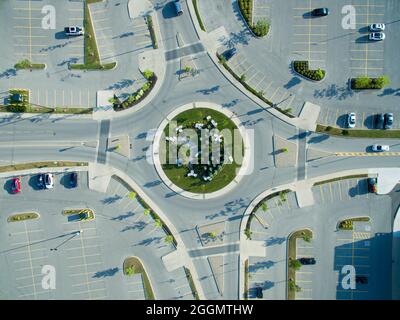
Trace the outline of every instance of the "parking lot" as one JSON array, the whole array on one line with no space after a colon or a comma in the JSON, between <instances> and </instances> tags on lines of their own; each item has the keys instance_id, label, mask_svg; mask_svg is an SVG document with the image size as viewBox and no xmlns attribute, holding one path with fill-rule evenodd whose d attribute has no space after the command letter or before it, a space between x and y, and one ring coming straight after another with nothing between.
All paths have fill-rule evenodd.
<instances>
[{"instance_id":1,"label":"parking lot","mask_svg":"<svg viewBox=\"0 0 400 320\"><path fill-rule=\"evenodd\" d=\"M145 294L141 277L137 274L131 277L123 276L122 263L127 256L139 256L143 262L150 278L157 298L176 299L194 299L191 291L183 267L168 273L160 258L174 250L173 244L165 243L165 230L156 226L152 217L145 210L136 198L128 197L130 191L117 179L111 179L106 195L88 189L88 171L78 171L78 188L69 188L66 173L54 173L54 189L39 190L37 186L37 175L16 175L0 179L0 183L3 187L0 193L0 267L3 271L0 277L0 288L7 299L145 299ZM94 220L69 219L69 215L62 215L63 210L89 208L94 211ZM42 268L49 265L54 266L56 273L56 286L55 290L43 288L42 283L44 275ZM10 215L23 212L36 212L41 216L37 219L18 222L6 222ZM11 194L10 182L12 177L21 177L21 193Z\"/></svg>"},{"instance_id":2,"label":"parking lot","mask_svg":"<svg viewBox=\"0 0 400 320\"><path fill-rule=\"evenodd\" d=\"M90 9L100 56L102 63L117 62L115 70L87 72L69 69L70 64L80 64L84 62L84 36L66 37L64 33L64 27L72 25L83 26L84 6L84 1L32 1L8 0L0 2L0 20L7 21L0 33L4 46L0 63L0 94L1 104L6 102L8 88L26 88L30 90L30 102L35 105L53 107L95 107L97 90L114 90L117 94L122 96L136 91L145 81L138 68L138 54L153 49L148 29L142 16L131 20L128 14L127 5L128 0L121 0L118 6L112 6L105 2L90 5ZM28 59L34 63L45 63L45 70L15 70L14 64L24 59ZM54 8L55 16L55 29L44 29L42 25L46 19L42 9L49 5ZM120 65L129 66L128 74L126 67L120 68ZM103 72L105 76L99 76L99 72Z\"/></svg>"},{"instance_id":3,"label":"parking lot","mask_svg":"<svg viewBox=\"0 0 400 320\"><path fill-rule=\"evenodd\" d=\"M267 211L261 205L251 223L252 240L265 241L267 255L263 257L249 257L249 299L256 299L255 288L262 287L264 299L286 299L286 274L287 236L294 231L307 228L312 230L313 236L310 242L297 238L296 258L313 257L317 263L313 265L303 265L296 273L296 283L301 289L294 297L299 300L322 299L383 299L390 296L391 267L391 227L392 201L390 196L369 193L366 178L362 177L334 181L312 187L315 204L310 207L298 208L295 192L291 192L286 195L286 202L277 196L267 201ZM357 275L368 277L368 284L357 283L356 290L343 289L341 282L343 278L342 269L343 265L354 265ZM336 229L339 222L350 217L364 217L370 217L370 222L355 222L353 231L343 231Z\"/></svg>"},{"instance_id":4,"label":"parking lot","mask_svg":"<svg viewBox=\"0 0 400 320\"><path fill-rule=\"evenodd\" d=\"M325 125L346 127L346 115L350 112L355 112L357 117L356 129L373 129L372 116L377 113L393 112L395 119L393 129L400 129L400 122L396 113L397 99L399 94L400 68L396 62L396 53L398 49L400 25L396 14L400 9L400 3L387 0L357 0L349 1L303 0L279 1L265 0L260 7L255 2L254 15L267 15L271 22L270 32L265 39L254 39L237 13L238 8L234 4L226 9L208 10L216 6L207 0L200 5L200 11L208 32L215 30L221 26L225 28L223 45L218 49L220 53L230 47L237 47L237 54L227 63L240 76L244 74L246 82L257 91L262 91L264 96L283 109L291 108L293 114L298 115L305 101L309 101L322 107L318 122ZM371 90L367 92L357 92L349 89L349 79L361 75L372 77L387 75L392 82L383 90ZM326 79L318 83L306 80L292 71L291 64L294 60L308 60L312 69L321 68L327 71ZM368 41L368 25L374 23L386 23L386 37L384 41ZM343 26L346 16L341 10L348 5L354 6L355 14L355 24L348 29ZM310 16L312 9L328 6L330 12L328 16L315 18Z\"/></svg>"}]
</instances>

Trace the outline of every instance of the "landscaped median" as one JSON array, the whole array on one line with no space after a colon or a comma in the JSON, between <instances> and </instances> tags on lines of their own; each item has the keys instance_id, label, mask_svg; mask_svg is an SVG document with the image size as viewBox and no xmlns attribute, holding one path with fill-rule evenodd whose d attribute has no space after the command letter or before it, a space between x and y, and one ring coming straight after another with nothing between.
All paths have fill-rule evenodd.
<instances>
[{"instance_id":1,"label":"landscaped median","mask_svg":"<svg viewBox=\"0 0 400 320\"><path fill-rule=\"evenodd\" d=\"M188 281L190 287L193 295L195 299L196 300L200 300L197 289L196 288L194 283L193 278L190 271L187 267L183 267Z\"/></svg>"},{"instance_id":2,"label":"landscaped median","mask_svg":"<svg viewBox=\"0 0 400 320\"><path fill-rule=\"evenodd\" d=\"M271 101L264 97L264 92L255 90L255 89L248 84L246 82L246 77L242 75L237 75L229 66L226 60L223 55L217 52L216 54L219 61L230 74L239 82L250 92L267 104L285 115L290 118L294 118L295 116L291 114L291 110L290 108L286 109L282 109L278 107L273 103Z\"/></svg>"},{"instance_id":3,"label":"landscaped median","mask_svg":"<svg viewBox=\"0 0 400 320\"><path fill-rule=\"evenodd\" d=\"M360 221L365 222L369 222L371 218L367 217L357 217L355 218L351 218L340 221L337 226L338 230L348 230L350 231L354 229L354 222Z\"/></svg>"},{"instance_id":4,"label":"landscaped median","mask_svg":"<svg viewBox=\"0 0 400 320\"><path fill-rule=\"evenodd\" d=\"M355 138L396 138L400 138L400 130L371 130L363 129L365 130L349 129L343 129L329 126L317 125L316 132L321 133L327 134L335 136L339 136Z\"/></svg>"},{"instance_id":5,"label":"landscaped median","mask_svg":"<svg viewBox=\"0 0 400 320\"><path fill-rule=\"evenodd\" d=\"M100 57L95 36L95 34L90 12L89 5L93 3L101 2L104 0L86 0L84 7L84 28L85 32L84 39L84 64L70 64L69 67L70 69L79 70L109 70L115 68L117 62L113 62L105 64L101 64Z\"/></svg>"},{"instance_id":6,"label":"landscaped median","mask_svg":"<svg viewBox=\"0 0 400 320\"><path fill-rule=\"evenodd\" d=\"M10 222L16 222L30 220L37 219L41 216L38 213L34 212L24 212L26 213L21 213L12 215L7 218L7 221Z\"/></svg>"},{"instance_id":7,"label":"landscaped median","mask_svg":"<svg viewBox=\"0 0 400 320\"><path fill-rule=\"evenodd\" d=\"M120 101L116 96L109 102L113 103L113 107L115 111L121 111L132 107L136 105L146 98L154 87L157 81L157 77L153 72L149 70L144 70L143 75L147 80L143 86L134 93L128 96L124 101Z\"/></svg>"},{"instance_id":8,"label":"landscaped median","mask_svg":"<svg viewBox=\"0 0 400 320\"><path fill-rule=\"evenodd\" d=\"M45 69L46 65L42 63L32 63L30 60L26 59L25 59L18 62L14 65L14 67L16 70L33 69L39 70L41 69Z\"/></svg>"},{"instance_id":9,"label":"landscaped median","mask_svg":"<svg viewBox=\"0 0 400 320\"><path fill-rule=\"evenodd\" d=\"M153 22L152 17L151 15L147 15L146 18L146 22L149 29L150 34L152 41L153 47L154 49L158 49L158 45L155 31Z\"/></svg>"},{"instance_id":10,"label":"landscaped median","mask_svg":"<svg viewBox=\"0 0 400 320\"><path fill-rule=\"evenodd\" d=\"M135 257L129 257L124 260L123 265L123 269L124 275L129 276L131 276L135 274L141 274L143 282L143 284L145 295L146 300L155 300L155 296L152 288L151 283L143 265L139 258Z\"/></svg>"},{"instance_id":11,"label":"landscaped median","mask_svg":"<svg viewBox=\"0 0 400 320\"><path fill-rule=\"evenodd\" d=\"M88 166L88 162L84 162L62 161L45 161L43 162L21 163L17 164L2 166L0 166L0 173L6 172L17 171L36 169L48 168L65 167L87 166Z\"/></svg>"},{"instance_id":12,"label":"landscaped median","mask_svg":"<svg viewBox=\"0 0 400 320\"><path fill-rule=\"evenodd\" d=\"M311 241L313 235L311 230L307 229L302 229L304 230L299 230L294 232L289 235L288 244L288 251L287 268L288 272L287 281L287 290L288 300L294 300L296 292L301 292L301 287L296 284L296 272L301 266L300 262L296 259L297 245L297 239L300 238L307 242Z\"/></svg>"},{"instance_id":13,"label":"landscaped median","mask_svg":"<svg viewBox=\"0 0 400 320\"><path fill-rule=\"evenodd\" d=\"M325 70L319 69L314 70L310 69L309 68L309 62L307 61L293 61L293 68L295 72L304 77L310 80L315 81L320 81L324 79L326 74Z\"/></svg>"},{"instance_id":14,"label":"landscaped median","mask_svg":"<svg viewBox=\"0 0 400 320\"><path fill-rule=\"evenodd\" d=\"M195 12L200 28L204 31L206 31L205 27L204 26L203 22L201 18L198 6L198 0L192 0L192 2Z\"/></svg>"},{"instance_id":15,"label":"landscaped median","mask_svg":"<svg viewBox=\"0 0 400 320\"><path fill-rule=\"evenodd\" d=\"M261 19L254 23L252 14L253 12L253 0L238 0L239 7L240 11L246 22L248 26L255 36L259 37L263 37L267 35L269 31L270 27L270 26L269 22L265 19Z\"/></svg>"},{"instance_id":16,"label":"landscaped median","mask_svg":"<svg viewBox=\"0 0 400 320\"><path fill-rule=\"evenodd\" d=\"M386 76L385 75L375 78L363 77L351 78L350 81L350 85L351 89L356 90L377 89L382 89L386 86L390 84L390 79Z\"/></svg>"}]
</instances>

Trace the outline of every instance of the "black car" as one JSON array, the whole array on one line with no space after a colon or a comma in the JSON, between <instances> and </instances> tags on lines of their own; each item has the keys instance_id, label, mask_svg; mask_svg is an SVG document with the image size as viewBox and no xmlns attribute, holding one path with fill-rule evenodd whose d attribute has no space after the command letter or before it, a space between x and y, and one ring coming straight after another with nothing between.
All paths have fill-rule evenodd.
<instances>
[{"instance_id":1,"label":"black car","mask_svg":"<svg viewBox=\"0 0 400 320\"><path fill-rule=\"evenodd\" d=\"M11 100L14 102L23 102L23 95L18 93L16 93L11 96Z\"/></svg>"},{"instance_id":2,"label":"black car","mask_svg":"<svg viewBox=\"0 0 400 320\"><path fill-rule=\"evenodd\" d=\"M299 261L302 265L314 265L316 262L315 258L311 257L302 257L304 258L300 258Z\"/></svg>"},{"instance_id":3,"label":"black car","mask_svg":"<svg viewBox=\"0 0 400 320\"><path fill-rule=\"evenodd\" d=\"M256 287L256 297L261 299L262 297L263 299L263 292L261 287Z\"/></svg>"},{"instance_id":4,"label":"black car","mask_svg":"<svg viewBox=\"0 0 400 320\"><path fill-rule=\"evenodd\" d=\"M227 61L235 55L237 51L236 48L233 48L226 50L223 54L224 57Z\"/></svg>"},{"instance_id":5,"label":"black car","mask_svg":"<svg viewBox=\"0 0 400 320\"><path fill-rule=\"evenodd\" d=\"M320 17L321 16L326 16L330 13L329 12L328 8L318 8L314 9L311 13L312 16Z\"/></svg>"},{"instance_id":6,"label":"black car","mask_svg":"<svg viewBox=\"0 0 400 320\"><path fill-rule=\"evenodd\" d=\"M368 278L365 276L356 276L356 283L367 284L368 284Z\"/></svg>"},{"instance_id":7,"label":"black car","mask_svg":"<svg viewBox=\"0 0 400 320\"><path fill-rule=\"evenodd\" d=\"M383 114L379 114L375 115L374 125L376 129L383 129L384 127L385 118Z\"/></svg>"},{"instance_id":8,"label":"black car","mask_svg":"<svg viewBox=\"0 0 400 320\"><path fill-rule=\"evenodd\" d=\"M73 188L77 187L78 183L78 176L76 172L72 172L69 176L69 185L72 189Z\"/></svg>"},{"instance_id":9,"label":"black car","mask_svg":"<svg viewBox=\"0 0 400 320\"><path fill-rule=\"evenodd\" d=\"M45 187L45 182L44 184L45 179L45 175L43 174L39 174L37 177L37 187L40 189L44 189Z\"/></svg>"}]
</instances>

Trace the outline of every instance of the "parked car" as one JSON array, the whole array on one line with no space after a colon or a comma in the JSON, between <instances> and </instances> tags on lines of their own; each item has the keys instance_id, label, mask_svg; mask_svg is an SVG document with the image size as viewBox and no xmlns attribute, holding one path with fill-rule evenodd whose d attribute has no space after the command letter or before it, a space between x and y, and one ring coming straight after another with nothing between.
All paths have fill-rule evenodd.
<instances>
[{"instance_id":1,"label":"parked car","mask_svg":"<svg viewBox=\"0 0 400 320\"><path fill-rule=\"evenodd\" d=\"M381 32L374 32L369 34L369 40L376 41L380 41L385 39L385 33Z\"/></svg>"},{"instance_id":2,"label":"parked car","mask_svg":"<svg viewBox=\"0 0 400 320\"><path fill-rule=\"evenodd\" d=\"M368 278L365 276L358 276L360 275L356 276L356 283L367 284L368 284Z\"/></svg>"},{"instance_id":3,"label":"parked car","mask_svg":"<svg viewBox=\"0 0 400 320\"><path fill-rule=\"evenodd\" d=\"M17 178L13 178L12 180L11 191L13 194L16 194L20 192L21 190L21 186L20 179L18 176Z\"/></svg>"},{"instance_id":4,"label":"parked car","mask_svg":"<svg viewBox=\"0 0 400 320\"><path fill-rule=\"evenodd\" d=\"M393 125L393 119L394 121L393 113L386 113L384 116L384 128L387 129L391 129Z\"/></svg>"},{"instance_id":5,"label":"parked car","mask_svg":"<svg viewBox=\"0 0 400 320\"><path fill-rule=\"evenodd\" d=\"M223 53L223 55L224 57L227 61L233 57L236 53L237 52L236 48L232 48L227 50Z\"/></svg>"},{"instance_id":6,"label":"parked car","mask_svg":"<svg viewBox=\"0 0 400 320\"><path fill-rule=\"evenodd\" d=\"M48 189L54 188L54 182L53 175L50 173L44 175L44 180L45 188Z\"/></svg>"},{"instance_id":7,"label":"parked car","mask_svg":"<svg viewBox=\"0 0 400 320\"><path fill-rule=\"evenodd\" d=\"M84 35L84 29L83 27L73 26L69 26L64 28L64 32L66 36L77 36Z\"/></svg>"},{"instance_id":8,"label":"parked car","mask_svg":"<svg viewBox=\"0 0 400 320\"><path fill-rule=\"evenodd\" d=\"M349 128L354 128L356 124L356 114L352 112L353 113L349 113L347 119L347 124Z\"/></svg>"},{"instance_id":9,"label":"parked car","mask_svg":"<svg viewBox=\"0 0 400 320\"><path fill-rule=\"evenodd\" d=\"M378 192L377 191L377 182L376 178L368 178L368 186L369 192L374 193Z\"/></svg>"},{"instance_id":10,"label":"parked car","mask_svg":"<svg viewBox=\"0 0 400 320\"><path fill-rule=\"evenodd\" d=\"M73 188L77 187L78 183L78 176L76 172L72 172L69 176L69 185L72 189Z\"/></svg>"},{"instance_id":11,"label":"parked car","mask_svg":"<svg viewBox=\"0 0 400 320\"><path fill-rule=\"evenodd\" d=\"M174 2L174 6L176 11L176 13L178 16L183 14L183 11L179 0L175 0Z\"/></svg>"},{"instance_id":12,"label":"parked car","mask_svg":"<svg viewBox=\"0 0 400 320\"><path fill-rule=\"evenodd\" d=\"M15 93L11 95L11 100L12 102L16 102L18 103L23 102L23 95L19 93Z\"/></svg>"},{"instance_id":13,"label":"parked car","mask_svg":"<svg viewBox=\"0 0 400 320\"><path fill-rule=\"evenodd\" d=\"M262 297L263 299L263 292L261 287L256 287L256 297L261 299Z\"/></svg>"},{"instance_id":14,"label":"parked car","mask_svg":"<svg viewBox=\"0 0 400 320\"><path fill-rule=\"evenodd\" d=\"M383 145L375 144L373 145L372 146L372 151L376 152L380 152L389 151L390 149L388 145Z\"/></svg>"},{"instance_id":15,"label":"parked car","mask_svg":"<svg viewBox=\"0 0 400 320\"><path fill-rule=\"evenodd\" d=\"M314 9L311 13L312 16L320 17L321 16L327 16L329 13L329 9L327 8L318 8Z\"/></svg>"},{"instance_id":16,"label":"parked car","mask_svg":"<svg viewBox=\"0 0 400 320\"><path fill-rule=\"evenodd\" d=\"M381 23L374 23L376 24L372 24L369 26L369 30L373 32L375 32L384 31L385 29L385 24Z\"/></svg>"},{"instance_id":17,"label":"parked car","mask_svg":"<svg viewBox=\"0 0 400 320\"><path fill-rule=\"evenodd\" d=\"M304 265L314 265L316 262L315 258L311 257L303 257L299 259L298 259L301 264Z\"/></svg>"},{"instance_id":18,"label":"parked car","mask_svg":"<svg viewBox=\"0 0 400 320\"><path fill-rule=\"evenodd\" d=\"M376 115L375 116L375 128L378 129L383 129L384 127L384 114L378 114Z\"/></svg>"}]
</instances>

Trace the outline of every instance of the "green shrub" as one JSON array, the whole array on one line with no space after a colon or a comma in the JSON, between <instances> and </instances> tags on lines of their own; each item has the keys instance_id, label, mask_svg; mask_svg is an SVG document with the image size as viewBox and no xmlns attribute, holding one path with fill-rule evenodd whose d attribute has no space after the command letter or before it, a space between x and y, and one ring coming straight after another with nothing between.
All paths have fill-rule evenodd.
<instances>
[{"instance_id":1,"label":"green shrub","mask_svg":"<svg viewBox=\"0 0 400 320\"><path fill-rule=\"evenodd\" d=\"M267 35L269 31L269 26L270 28L268 21L265 19L259 19L253 28L252 29L255 34L256 35L260 37L266 36Z\"/></svg>"},{"instance_id":2,"label":"green shrub","mask_svg":"<svg viewBox=\"0 0 400 320\"><path fill-rule=\"evenodd\" d=\"M326 73L325 70L320 69L314 70L310 70L308 61L294 61L293 64L294 70L298 73L311 80L317 81L321 81L325 76Z\"/></svg>"},{"instance_id":3,"label":"green shrub","mask_svg":"<svg viewBox=\"0 0 400 320\"><path fill-rule=\"evenodd\" d=\"M149 80L153 77L154 73L150 70L146 69L143 73L143 76L148 80Z\"/></svg>"},{"instance_id":4,"label":"green shrub","mask_svg":"<svg viewBox=\"0 0 400 320\"><path fill-rule=\"evenodd\" d=\"M351 79L351 88L354 89L381 89L390 84L390 80L388 76L384 75L383 76L376 78L363 77L359 77Z\"/></svg>"}]
</instances>

